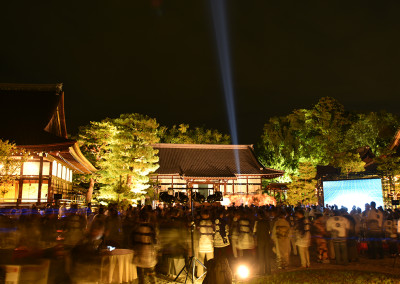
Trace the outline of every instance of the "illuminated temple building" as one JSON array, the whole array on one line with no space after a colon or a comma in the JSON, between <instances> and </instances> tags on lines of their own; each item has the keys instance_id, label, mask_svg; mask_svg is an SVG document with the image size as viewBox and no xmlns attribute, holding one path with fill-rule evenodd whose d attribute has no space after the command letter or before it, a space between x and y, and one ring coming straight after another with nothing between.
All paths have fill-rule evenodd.
<instances>
[{"instance_id":1,"label":"illuminated temple building","mask_svg":"<svg viewBox=\"0 0 400 284\"><path fill-rule=\"evenodd\" d=\"M64 110L64 93L62 89L62 84L0 84L0 139L15 143L17 147L26 149L29 153L29 157L19 170L19 175L12 187L4 196L0 196L0 203L19 204L52 202L54 197L66 199L76 199L78 195L73 192L72 179L74 173L83 174L88 174L96 171L92 164L83 156L76 141L67 138L67 133Z\"/></svg>"},{"instance_id":2,"label":"illuminated temple building","mask_svg":"<svg viewBox=\"0 0 400 284\"><path fill-rule=\"evenodd\" d=\"M262 179L271 179L284 175L283 171L266 168L260 164L255 155L251 145L225 145L203 144L156 144L152 146L159 151L159 168L152 177L153 181L158 182L161 192L172 188L175 192L185 192L189 188L193 188L193 192L198 192L206 197L212 194L216 191L222 192L224 196L235 195L249 195L260 194L262 191ZM236 168L238 163L239 169Z\"/></svg>"}]
</instances>

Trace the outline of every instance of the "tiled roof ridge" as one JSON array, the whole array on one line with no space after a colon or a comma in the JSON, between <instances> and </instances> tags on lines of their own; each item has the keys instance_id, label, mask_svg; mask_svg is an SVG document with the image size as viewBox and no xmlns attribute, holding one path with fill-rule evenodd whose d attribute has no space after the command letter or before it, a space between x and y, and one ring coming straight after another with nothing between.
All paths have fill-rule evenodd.
<instances>
[{"instance_id":1,"label":"tiled roof ridge","mask_svg":"<svg viewBox=\"0 0 400 284\"><path fill-rule=\"evenodd\" d=\"M63 83L43 84L30 84L10 83L0 83L0 90L5 91L35 91L56 92L60 92L62 91Z\"/></svg>"},{"instance_id":2,"label":"tiled roof ridge","mask_svg":"<svg viewBox=\"0 0 400 284\"><path fill-rule=\"evenodd\" d=\"M178 149L176 148L195 149L245 149L252 149L252 145L237 145L217 144L183 144L163 143L158 143L156 144L152 144L151 146L155 148L173 148Z\"/></svg>"}]
</instances>

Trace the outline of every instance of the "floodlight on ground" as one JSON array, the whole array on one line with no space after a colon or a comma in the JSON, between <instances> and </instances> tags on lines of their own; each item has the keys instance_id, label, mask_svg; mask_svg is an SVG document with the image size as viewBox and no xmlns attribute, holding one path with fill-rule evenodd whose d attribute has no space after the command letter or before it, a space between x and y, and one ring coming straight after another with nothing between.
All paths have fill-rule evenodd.
<instances>
[{"instance_id":1,"label":"floodlight on ground","mask_svg":"<svg viewBox=\"0 0 400 284\"><path fill-rule=\"evenodd\" d=\"M237 269L237 276L238 274L239 278L244 279L248 278L250 273L249 268L245 265L239 265Z\"/></svg>"}]
</instances>

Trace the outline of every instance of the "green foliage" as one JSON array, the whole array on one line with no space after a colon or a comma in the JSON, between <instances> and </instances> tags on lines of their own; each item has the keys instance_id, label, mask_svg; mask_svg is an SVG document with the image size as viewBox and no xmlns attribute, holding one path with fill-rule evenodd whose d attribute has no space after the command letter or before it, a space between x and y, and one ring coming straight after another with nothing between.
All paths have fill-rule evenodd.
<instances>
[{"instance_id":1,"label":"green foliage","mask_svg":"<svg viewBox=\"0 0 400 284\"><path fill-rule=\"evenodd\" d=\"M298 174L294 174L291 176L292 180L292 183L288 185L287 196L286 200L288 204L294 205L303 204L314 204L317 202L317 198L315 194L315 190L317 181L315 180L316 170L315 166L309 162L299 162Z\"/></svg>"},{"instance_id":2,"label":"green foliage","mask_svg":"<svg viewBox=\"0 0 400 284\"><path fill-rule=\"evenodd\" d=\"M13 186L12 182L19 177L21 165L26 161L28 157L28 153L23 149L17 149L16 145L8 141L4 141L0 139L0 196L3 197Z\"/></svg>"},{"instance_id":3,"label":"green foliage","mask_svg":"<svg viewBox=\"0 0 400 284\"><path fill-rule=\"evenodd\" d=\"M107 118L99 122L92 122L88 125L80 128L78 139L81 145L82 151L88 158L98 169L96 176L96 180L100 185L100 195L97 199L111 200L132 199L139 198L146 193L147 188L149 187L149 174L155 171L158 167L158 161L157 150L153 149L150 144L159 143L159 126L155 119L139 114L123 114L118 118L113 119Z\"/></svg>"},{"instance_id":4,"label":"green foliage","mask_svg":"<svg viewBox=\"0 0 400 284\"><path fill-rule=\"evenodd\" d=\"M395 192L397 196L399 194L396 190L395 185L395 181L394 177L400 174L400 157L397 156L395 150L386 149L382 151L382 155L376 158L375 161L378 165L377 169L381 172L382 175L388 177L389 181L390 189L391 192Z\"/></svg>"},{"instance_id":5,"label":"green foliage","mask_svg":"<svg viewBox=\"0 0 400 284\"><path fill-rule=\"evenodd\" d=\"M394 150L386 149L382 151L382 155L376 158L375 159L378 165L377 169L381 172L386 176L392 176L399 175L400 173L400 157L396 156Z\"/></svg>"},{"instance_id":6,"label":"green foliage","mask_svg":"<svg viewBox=\"0 0 400 284\"><path fill-rule=\"evenodd\" d=\"M365 146L370 146L374 154L379 155L382 150L389 145L399 125L397 118L392 114L384 112L363 114L353 114L346 111L343 105L331 97L325 97L320 99L316 105L309 109L298 109L286 116L271 118L264 126L264 130L256 149L259 159L265 166L285 170L285 179L288 180L290 175L297 173L299 162L308 162L317 165L340 164L347 172L361 170L360 163L354 155L347 156L342 153L354 153L355 149Z\"/></svg>"},{"instance_id":7,"label":"green foliage","mask_svg":"<svg viewBox=\"0 0 400 284\"><path fill-rule=\"evenodd\" d=\"M206 129L203 127L196 127L193 129L190 128L188 124L180 124L179 126L173 125L170 129L164 128L161 134L161 143L186 144L231 144L230 136L225 134L220 133L218 130L212 129Z\"/></svg>"},{"instance_id":8,"label":"green foliage","mask_svg":"<svg viewBox=\"0 0 400 284\"><path fill-rule=\"evenodd\" d=\"M344 173L348 174L352 172L360 172L364 171L365 162L362 161L359 154L357 153L346 152L342 152L334 156L332 163L331 163L333 167L341 168L342 173Z\"/></svg>"},{"instance_id":9,"label":"green foliage","mask_svg":"<svg viewBox=\"0 0 400 284\"><path fill-rule=\"evenodd\" d=\"M399 123L396 117L392 114L385 112L373 112L366 114L358 114L353 116L352 123L349 129L347 130L343 141L344 149L354 149L365 146L369 146L374 154L377 156L381 155L383 150L391 143L393 137L399 126Z\"/></svg>"}]
</instances>

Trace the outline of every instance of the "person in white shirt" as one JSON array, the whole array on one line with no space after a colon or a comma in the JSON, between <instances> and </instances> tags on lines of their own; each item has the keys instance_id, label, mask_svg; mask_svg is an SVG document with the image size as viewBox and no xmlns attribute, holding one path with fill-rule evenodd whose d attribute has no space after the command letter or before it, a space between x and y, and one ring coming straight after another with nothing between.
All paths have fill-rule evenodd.
<instances>
[{"instance_id":1,"label":"person in white shirt","mask_svg":"<svg viewBox=\"0 0 400 284\"><path fill-rule=\"evenodd\" d=\"M375 260L379 254L379 258L383 258L384 256L383 248L382 244L383 232L382 228L383 224L383 214L380 210L376 209L376 203L371 201L370 206L370 210L367 211L365 215L366 232L368 241L368 249L369 257Z\"/></svg>"},{"instance_id":2,"label":"person in white shirt","mask_svg":"<svg viewBox=\"0 0 400 284\"><path fill-rule=\"evenodd\" d=\"M274 223L273 228L271 234L271 238L274 242L276 251L278 266L279 269L285 269L289 265L290 245L290 237L289 239L290 226L289 222L285 218L285 212L278 212L278 217Z\"/></svg>"},{"instance_id":3,"label":"person in white shirt","mask_svg":"<svg viewBox=\"0 0 400 284\"><path fill-rule=\"evenodd\" d=\"M326 227L327 231L331 233L331 237L333 241L334 249L335 252L336 264L348 265L347 243L348 231L350 228L350 223L347 219L342 216L340 216L340 212L337 210L335 210L334 215L328 219L326 223Z\"/></svg>"}]
</instances>

